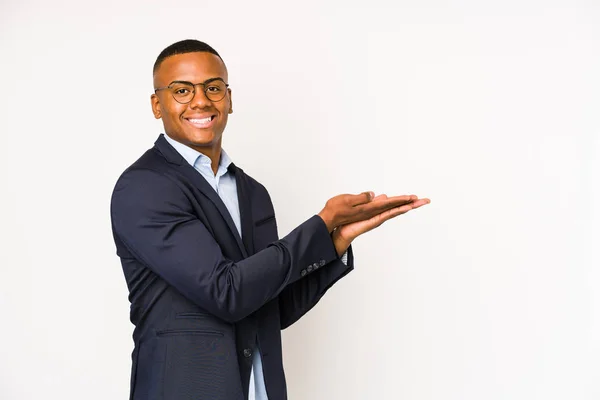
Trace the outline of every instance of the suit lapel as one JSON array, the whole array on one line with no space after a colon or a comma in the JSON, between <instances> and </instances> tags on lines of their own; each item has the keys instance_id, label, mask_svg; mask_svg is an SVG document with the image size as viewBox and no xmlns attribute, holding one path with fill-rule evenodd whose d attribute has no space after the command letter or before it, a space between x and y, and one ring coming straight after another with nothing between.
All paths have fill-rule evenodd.
<instances>
[{"instance_id":1,"label":"suit lapel","mask_svg":"<svg viewBox=\"0 0 600 400\"><path fill-rule=\"evenodd\" d=\"M219 196L206 180L170 145L161 134L155 143L155 147L166 159L169 163L177 165L178 171L193 183L196 188L213 203L221 215L235 239L242 253L244 258L248 257L248 254L231 216L228 211L225 205ZM242 203L240 200L240 211L242 214ZM240 197L238 185L238 200ZM241 234L245 236L244 229Z\"/></svg>"},{"instance_id":2,"label":"suit lapel","mask_svg":"<svg viewBox=\"0 0 600 400\"><path fill-rule=\"evenodd\" d=\"M254 221L252 213L250 186L246 175L241 168L237 167L232 162L228 170L234 173L236 181L238 201L239 205L243 243L249 255L255 254L254 241L254 234L253 229L254 225Z\"/></svg>"}]
</instances>

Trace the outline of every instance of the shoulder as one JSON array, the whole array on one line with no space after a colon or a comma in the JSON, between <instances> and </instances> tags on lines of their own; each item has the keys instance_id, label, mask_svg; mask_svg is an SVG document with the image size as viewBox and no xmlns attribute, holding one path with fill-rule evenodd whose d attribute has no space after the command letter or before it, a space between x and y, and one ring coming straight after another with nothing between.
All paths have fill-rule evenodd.
<instances>
[{"instance_id":1,"label":"shoulder","mask_svg":"<svg viewBox=\"0 0 600 400\"><path fill-rule=\"evenodd\" d=\"M116 182L112 193L111 202L115 202L119 198L135 197L139 200L152 201L164 201L168 198L180 198L184 197L185 188L177 177L173 166L169 164L163 156L154 148L148 150L138 159L121 173Z\"/></svg>"}]
</instances>

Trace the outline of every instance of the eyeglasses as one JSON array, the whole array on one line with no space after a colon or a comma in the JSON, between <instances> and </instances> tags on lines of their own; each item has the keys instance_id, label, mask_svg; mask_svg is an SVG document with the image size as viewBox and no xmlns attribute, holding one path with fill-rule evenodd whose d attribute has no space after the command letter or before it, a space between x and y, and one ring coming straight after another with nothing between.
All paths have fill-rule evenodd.
<instances>
[{"instance_id":1,"label":"eyeglasses","mask_svg":"<svg viewBox=\"0 0 600 400\"><path fill-rule=\"evenodd\" d=\"M196 93L195 87L199 85L203 86L203 91L208 99L213 102L217 102L223 99L227 93L228 85L220 78L212 78L200 83L194 84L187 81L174 81L169 85L164 87L156 88L155 92L168 89L176 101L182 104L187 104L193 99Z\"/></svg>"}]
</instances>

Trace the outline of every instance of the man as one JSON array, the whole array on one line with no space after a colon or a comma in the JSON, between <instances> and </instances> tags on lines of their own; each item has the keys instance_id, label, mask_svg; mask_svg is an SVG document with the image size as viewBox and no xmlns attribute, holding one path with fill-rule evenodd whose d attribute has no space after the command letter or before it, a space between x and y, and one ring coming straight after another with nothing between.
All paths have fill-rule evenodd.
<instances>
[{"instance_id":1,"label":"man","mask_svg":"<svg viewBox=\"0 0 600 400\"><path fill-rule=\"evenodd\" d=\"M155 400L242 399L279 400L287 398L283 368L280 331L291 325L312 308L333 284L353 269L353 258L350 243L358 236L392 218L429 202L416 196L376 197L370 192L357 195L339 195L329 200L321 211L279 240L273 206L265 188L233 163L221 147L222 135L232 109L232 95L224 62L213 48L199 41L187 40L168 46L156 60L153 73L155 93L150 97L155 118L162 119L166 135L160 135L154 146L123 173L116 184L111 201L111 215L114 238L129 290L135 347L132 356L131 399Z\"/></svg>"}]
</instances>

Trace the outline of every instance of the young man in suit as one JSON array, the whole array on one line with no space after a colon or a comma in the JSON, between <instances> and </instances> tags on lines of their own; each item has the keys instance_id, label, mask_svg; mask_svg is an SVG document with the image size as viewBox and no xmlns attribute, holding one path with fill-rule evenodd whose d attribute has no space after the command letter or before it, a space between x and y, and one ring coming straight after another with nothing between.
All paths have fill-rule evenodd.
<instances>
[{"instance_id":1,"label":"young man in suit","mask_svg":"<svg viewBox=\"0 0 600 400\"><path fill-rule=\"evenodd\" d=\"M138 400L259 399L283 400L287 398L283 368L280 331L291 325L312 308L333 284L353 269L353 258L350 243L358 236L380 225L385 221L429 202L416 196L376 197L370 192L354 195L340 195L328 200L325 208L279 240L273 206L265 188L233 163L220 145L228 117L233 111L226 66L217 52L203 42L186 40L169 46L159 55L154 66L154 94L150 97L155 118L162 119L166 135L160 135L155 144L121 175L115 187L111 202L111 215L114 238L130 293L131 321L135 325L130 398Z\"/></svg>"}]
</instances>

